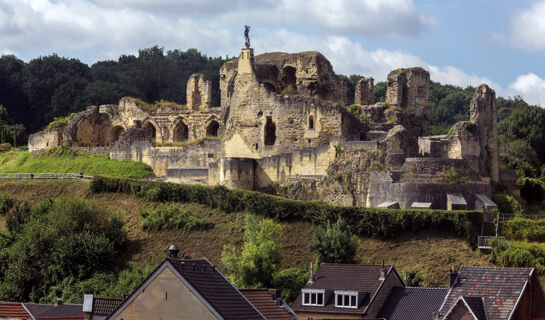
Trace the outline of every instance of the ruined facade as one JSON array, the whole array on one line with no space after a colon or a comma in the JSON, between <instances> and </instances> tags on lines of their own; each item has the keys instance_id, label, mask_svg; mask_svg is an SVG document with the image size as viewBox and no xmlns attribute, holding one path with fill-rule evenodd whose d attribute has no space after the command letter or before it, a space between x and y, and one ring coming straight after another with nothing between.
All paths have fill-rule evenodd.
<instances>
[{"instance_id":1,"label":"ruined facade","mask_svg":"<svg viewBox=\"0 0 545 320\"><path fill-rule=\"evenodd\" d=\"M187 85L187 106L170 103L149 105L137 99L123 97L118 105L91 107L75 116L67 125L31 135L29 141L30 151L40 151L62 143L78 149L93 152L107 152L112 159L141 161L150 164L159 180L185 183L218 184L240 189L265 190L280 185L286 195L294 198L317 199L344 205L382 206L386 203L394 203L393 207L410 208L416 203L430 203L429 207L446 208L447 199L466 199L468 209L477 206L478 195L490 196L491 190L489 178L498 179L498 170L495 92L485 85L479 87L471 104L471 120L457 123L446 136L427 136L428 118L429 73L421 68L396 69L388 75L386 101L374 103L374 78L364 78L356 85L355 102L361 108L361 115L356 116L347 110L346 85L334 72L328 60L318 52L304 52L292 54L277 52L254 56L253 48L244 48L238 58L225 63L220 71L221 106L211 106L211 83L199 74L191 75Z\"/></svg>"}]
</instances>

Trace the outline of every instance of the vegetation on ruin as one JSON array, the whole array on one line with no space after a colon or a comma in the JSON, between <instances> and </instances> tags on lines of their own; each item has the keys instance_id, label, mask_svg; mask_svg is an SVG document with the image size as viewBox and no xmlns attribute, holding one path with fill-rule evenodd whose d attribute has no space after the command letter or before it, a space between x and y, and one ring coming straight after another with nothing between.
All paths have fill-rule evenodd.
<instances>
[{"instance_id":1,"label":"vegetation on ruin","mask_svg":"<svg viewBox=\"0 0 545 320\"><path fill-rule=\"evenodd\" d=\"M280 92L282 93L280 94L288 95L292 95L300 93L298 91L298 90L290 86L289 86Z\"/></svg>"},{"instance_id":2,"label":"vegetation on ruin","mask_svg":"<svg viewBox=\"0 0 545 320\"><path fill-rule=\"evenodd\" d=\"M60 126L65 125L77 114L75 113L70 113L69 115L62 117L54 117L52 121L45 127L45 130L49 130L56 127Z\"/></svg>"},{"instance_id":3,"label":"vegetation on ruin","mask_svg":"<svg viewBox=\"0 0 545 320\"><path fill-rule=\"evenodd\" d=\"M464 176L460 176L456 169L453 167L449 167L443 166L441 173L439 178L437 178L437 182L449 184L459 184L467 182L469 178Z\"/></svg>"},{"instance_id":4,"label":"vegetation on ruin","mask_svg":"<svg viewBox=\"0 0 545 320\"><path fill-rule=\"evenodd\" d=\"M200 138L195 140L179 142L173 142L161 143L154 141L153 144L154 147L181 147L191 145L195 145L200 144L206 141L216 141L221 140L222 136L218 135L219 136L208 136Z\"/></svg>"},{"instance_id":5,"label":"vegetation on ruin","mask_svg":"<svg viewBox=\"0 0 545 320\"><path fill-rule=\"evenodd\" d=\"M148 165L141 162L133 161L120 161L110 160L108 155L100 155L77 152L65 147L56 147L34 158L30 152L20 151L12 151L0 153L0 173L81 173L92 176L99 175L114 177L137 178L153 177L153 170Z\"/></svg>"},{"instance_id":6,"label":"vegetation on ruin","mask_svg":"<svg viewBox=\"0 0 545 320\"><path fill-rule=\"evenodd\" d=\"M163 99L156 101L152 104L146 102L141 99L137 98L127 97L130 99L134 101L138 107L144 111L148 112L150 113L155 111L160 108L166 108L182 110L180 109L186 109L186 106L171 101L167 101Z\"/></svg>"}]
</instances>

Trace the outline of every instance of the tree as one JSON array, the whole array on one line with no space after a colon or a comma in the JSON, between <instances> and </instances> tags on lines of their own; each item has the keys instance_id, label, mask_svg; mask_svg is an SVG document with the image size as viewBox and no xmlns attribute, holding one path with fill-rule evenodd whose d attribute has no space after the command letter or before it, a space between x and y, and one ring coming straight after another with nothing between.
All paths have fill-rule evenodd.
<instances>
[{"instance_id":1,"label":"tree","mask_svg":"<svg viewBox=\"0 0 545 320\"><path fill-rule=\"evenodd\" d=\"M359 238L351 233L349 225L340 217L333 225L328 221L326 229L314 233L313 239L309 245L309 250L318 250L318 258L320 262L327 263L354 263L357 250L359 246Z\"/></svg>"},{"instance_id":2,"label":"tree","mask_svg":"<svg viewBox=\"0 0 545 320\"><path fill-rule=\"evenodd\" d=\"M374 98L375 102L384 102L386 97L387 85L387 83L385 82L379 82L374 85Z\"/></svg>"},{"instance_id":3,"label":"tree","mask_svg":"<svg viewBox=\"0 0 545 320\"><path fill-rule=\"evenodd\" d=\"M280 240L282 236L281 229L281 225L270 219L265 219L259 220L253 215L247 215L245 221L244 242L240 253L232 246L225 246L222 255L222 261L229 273L229 278L237 287L244 288L253 288L264 287L269 288L273 286L273 275L278 271L283 259L283 256L280 250Z\"/></svg>"}]
</instances>

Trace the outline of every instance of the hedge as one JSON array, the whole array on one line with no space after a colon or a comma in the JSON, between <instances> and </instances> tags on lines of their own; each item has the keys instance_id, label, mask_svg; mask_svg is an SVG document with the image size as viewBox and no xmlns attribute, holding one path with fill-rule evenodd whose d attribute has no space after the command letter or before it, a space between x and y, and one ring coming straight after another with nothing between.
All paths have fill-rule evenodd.
<instances>
[{"instance_id":1,"label":"hedge","mask_svg":"<svg viewBox=\"0 0 545 320\"><path fill-rule=\"evenodd\" d=\"M414 232L429 228L449 232L454 232L474 245L480 232L482 220L482 212L478 211L415 210L402 210L336 206L317 201L300 201L283 198L252 191L232 190L222 186L189 185L159 182L144 181L118 178L95 177L91 184L91 191L95 193L109 192L114 193L122 193L146 198L151 201L164 202L197 203L213 208L217 208L225 212L249 212L258 215L279 220L302 220L324 225L327 220L335 220L339 217L343 217L354 229L360 236L385 237L393 237L405 232Z\"/></svg>"}]
</instances>

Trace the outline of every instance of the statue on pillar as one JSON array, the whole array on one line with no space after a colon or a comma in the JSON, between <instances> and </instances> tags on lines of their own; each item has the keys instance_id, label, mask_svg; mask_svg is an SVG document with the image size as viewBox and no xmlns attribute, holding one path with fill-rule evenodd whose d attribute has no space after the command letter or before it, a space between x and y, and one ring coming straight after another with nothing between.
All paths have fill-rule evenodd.
<instances>
[{"instance_id":1,"label":"statue on pillar","mask_svg":"<svg viewBox=\"0 0 545 320\"><path fill-rule=\"evenodd\" d=\"M245 45L248 50L250 47L250 40L249 36L250 26L246 25L245 24L245 29L244 33L245 39Z\"/></svg>"}]
</instances>

